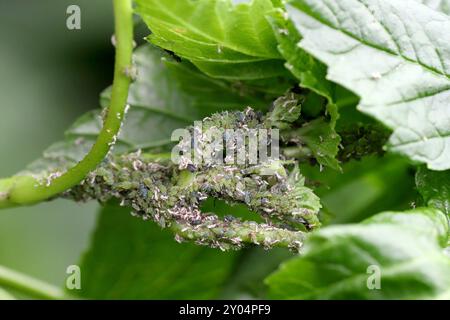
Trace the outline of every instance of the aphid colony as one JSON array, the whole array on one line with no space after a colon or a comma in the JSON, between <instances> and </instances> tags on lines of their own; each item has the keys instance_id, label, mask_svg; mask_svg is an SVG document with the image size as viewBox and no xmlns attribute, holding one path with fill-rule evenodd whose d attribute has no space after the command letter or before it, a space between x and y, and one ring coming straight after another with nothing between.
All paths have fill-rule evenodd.
<instances>
[{"instance_id":1,"label":"aphid colony","mask_svg":"<svg viewBox=\"0 0 450 320\"><path fill-rule=\"evenodd\" d=\"M190 241L224 250L240 248L247 244L259 245L269 248L279 246L299 250L306 232L319 226L318 213L321 207L319 199L305 183L298 166L298 161L311 161L314 157L301 140L301 136L292 137L295 127L309 125L299 118L304 95L289 92L274 102L272 109L266 116L249 108L243 111L217 113L200 122L204 131L213 128L224 129L223 143L212 149L215 157L223 157L220 162L192 162L193 151L190 139L182 139L177 146L181 159L177 162L166 160L155 161L140 152L119 156L110 154L96 171L90 174L80 185L65 193L65 196L79 200L96 199L102 202L117 199L122 206L130 207L134 216L157 222L161 227L173 229L177 241ZM229 129L244 131L278 128L283 145L281 152L282 159L260 157L257 163L229 161L226 146L236 149L235 142L227 133ZM366 137L368 132L377 139L384 131L371 127L359 126L357 130L362 138L354 138L353 129L343 132L342 147L338 157L343 161L367 154L382 152L380 146L372 144ZM265 223L246 221L233 217L232 213L222 218L212 213L200 212L201 204L210 197L224 200L231 204L241 203L262 217ZM195 148L203 148L213 142L207 137L200 137ZM269 130L266 142L270 146L274 141ZM249 141L245 140L244 149L249 149ZM193 134L196 126L186 129ZM292 148L292 156L287 155Z\"/></svg>"},{"instance_id":2,"label":"aphid colony","mask_svg":"<svg viewBox=\"0 0 450 320\"><path fill-rule=\"evenodd\" d=\"M303 242L305 232L320 225L317 215L321 206L318 197L306 186L297 166L291 162L287 164L293 168L289 173L285 166L286 162L272 159L257 165L242 164L220 165L190 165L175 164L167 160L156 162L148 161L140 152L126 155L109 157L103 164L77 187L67 192L65 196L79 200L96 199L102 202L117 199L121 205L132 208L133 214L145 220L152 219L162 227L173 230L177 241L194 241L198 244L219 248L223 250L240 248L246 244L260 245L266 248L279 247L288 247L294 250L299 250ZM211 116L203 121L203 126L207 128L212 126L228 129L266 128L278 125L285 127L285 119L295 119L299 114L296 109L300 107L295 99L286 99L276 104L273 111L266 117L250 109L243 112L228 112ZM222 219L212 213L204 213L200 211L200 206L209 196L232 203L243 203L263 218L265 223L243 221L230 215Z\"/></svg>"},{"instance_id":3,"label":"aphid colony","mask_svg":"<svg viewBox=\"0 0 450 320\"><path fill-rule=\"evenodd\" d=\"M280 164L271 164L266 169L275 169L282 174L271 176L259 176L260 167L246 170L235 167L212 168L197 172L179 169L169 162L163 163L146 162L139 154L130 154L111 159L94 172L79 186L67 192L65 196L79 200L97 199L102 202L117 199L121 205L131 207L134 215L138 216L145 220L151 219L157 222L161 227L170 228L175 232L177 241L191 240L201 244L224 249L239 248L246 243L261 245L267 248L275 246L289 247L298 250L305 235L298 229L310 229L318 226L317 212L320 206L318 199L303 183L297 172L289 176ZM245 221L229 216L221 220L217 215L200 212L200 204L209 197L213 197L233 203L245 203L254 211L260 214L267 221L263 224Z\"/></svg>"}]
</instances>

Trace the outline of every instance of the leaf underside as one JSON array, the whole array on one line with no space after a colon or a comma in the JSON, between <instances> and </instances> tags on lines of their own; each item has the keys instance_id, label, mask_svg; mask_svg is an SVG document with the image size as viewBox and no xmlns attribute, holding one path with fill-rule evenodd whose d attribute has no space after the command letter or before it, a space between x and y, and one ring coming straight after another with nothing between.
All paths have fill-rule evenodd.
<instances>
[{"instance_id":1,"label":"leaf underside","mask_svg":"<svg viewBox=\"0 0 450 320\"><path fill-rule=\"evenodd\" d=\"M305 50L328 65L328 79L342 85L356 93L361 99L358 109L374 117L392 129L393 133L387 147L391 151L403 154L415 161L425 163L433 170L443 170L450 169L450 82L450 17L430 9L414 0L395 0L389 1L367 0L295 0L287 9L295 26L304 38L299 44Z\"/></svg>"},{"instance_id":2,"label":"leaf underside","mask_svg":"<svg viewBox=\"0 0 450 320\"><path fill-rule=\"evenodd\" d=\"M141 16L152 32L148 39L154 44L174 52L178 55L189 60L201 70L212 77L247 80L258 79L265 79L289 74L283 66L284 62L277 50L277 43L270 26L264 16L275 8L270 0L251 1L247 3L234 4L229 0L200 0L196 1L188 0L171 1L149 0L137 0L136 12Z\"/></svg>"}]
</instances>

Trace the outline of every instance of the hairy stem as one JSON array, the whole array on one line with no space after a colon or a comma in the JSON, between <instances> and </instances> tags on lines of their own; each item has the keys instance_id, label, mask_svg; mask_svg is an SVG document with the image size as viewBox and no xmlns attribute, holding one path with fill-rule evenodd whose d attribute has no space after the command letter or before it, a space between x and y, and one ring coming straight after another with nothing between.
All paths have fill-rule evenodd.
<instances>
[{"instance_id":1,"label":"hairy stem","mask_svg":"<svg viewBox=\"0 0 450 320\"><path fill-rule=\"evenodd\" d=\"M293 231L275 227L265 224L261 224L251 221L224 221L217 219L207 225L199 225L194 227L187 223L176 221L171 224L171 229L176 235L175 239L180 242L187 241L194 241L198 244L205 245L223 250L238 249L245 245L257 245L269 249L277 247L282 248L288 248L296 252L300 251L306 238L306 233L298 231Z\"/></svg>"},{"instance_id":2,"label":"hairy stem","mask_svg":"<svg viewBox=\"0 0 450 320\"><path fill-rule=\"evenodd\" d=\"M60 176L53 179L47 184L41 184L33 178L29 176L19 176L9 179L0 181L0 208L22 205L31 204L48 199L80 183L86 176L90 172L94 170L105 157L114 143L119 132L125 113L129 88L131 81L130 71L132 67L133 35L132 0L113 0L115 17L116 58L111 101L104 123L103 127L95 143L89 153L80 162Z\"/></svg>"},{"instance_id":3,"label":"hairy stem","mask_svg":"<svg viewBox=\"0 0 450 320\"><path fill-rule=\"evenodd\" d=\"M12 289L38 299L50 299L50 300L67 299L68 298L61 289L49 284L20 273L16 271L7 268L3 266L0 266L0 287Z\"/></svg>"}]
</instances>

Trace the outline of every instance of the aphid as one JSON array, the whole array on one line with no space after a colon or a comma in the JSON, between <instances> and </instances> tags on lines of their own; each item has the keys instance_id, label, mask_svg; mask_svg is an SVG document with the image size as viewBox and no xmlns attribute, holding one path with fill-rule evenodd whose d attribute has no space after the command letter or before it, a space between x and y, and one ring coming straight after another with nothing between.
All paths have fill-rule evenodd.
<instances>
[{"instance_id":1,"label":"aphid","mask_svg":"<svg viewBox=\"0 0 450 320\"><path fill-rule=\"evenodd\" d=\"M241 245L242 241L242 239L238 237L237 237L230 239L231 242L236 245Z\"/></svg>"},{"instance_id":2,"label":"aphid","mask_svg":"<svg viewBox=\"0 0 450 320\"><path fill-rule=\"evenodd\" d=\"M231 215L227 215L225 216L224 217L224 221L227 222L232 222L236 220L237 219L233 216Z\"/></svg>"},{"instance_id":3,"label":"aphid","mask_svg":"<svg viewBox=\"0 0 450 320\"><path fill-rule=\"evenodd\" d=\"M134 65L130 65L132 66L128 66L123 69L123 73L129 78L133 81L136 81L138 76L138 68Z\"/></svg>"},{"instance_id":4,"label":"aphid","mask_svg":"<svg viewBox=\"0 0 450 320\"><path fill-rule=\"evenodd\" d=\"M143 184L141 183L139 186L139 193L142 198L146 199L148 196L149 189Z\"/></svg>"},{"instance_id":5,"label":"aphid","mask_svg":"<svg viewBox=\"0 0 450 320\"><path fill-rule=\"evenodd\" d=\"M245 118L245 114L242 112L236 112L236 117L238 122L244 122L246 117Z\"/></svg>"},{"instance_id":6,"label":"aphid","mask_svg":"<svg viewBox=\"0 0 450 320\"><path fill-rule=\"evenodd\" d=\"M188 164L187 164L186 168L189 172L194 173L196 170L196 166L190 163Z\"/></svg>"},{"instance_id":7,"label":"aphid","mask_svg":"<svg viewBox=\"0 0 450 320\"><path fill-rule=\"evenodd\" d=\"M178 234L176 234L175 237L175 241L179 243L183 243L184 242L184 238Z\"/></svg>"},{"instance_id":8,"label":"aphid","mask_svg":"<svg viewBox=\"0 0 450 320\"><path fill-rule=\"evenodd\" d=\"M250 204L251 202L251 196L250 192L245 192L244 195L244 200L246 204Z\"/></svg>"},{"instance_id":9,"label":"aphid","mask_svg":"<svg viewBox=\"0 0 450 320\"><path fill-rule=\"evenodd\" d=\"M263 208L262 210L265 212L270 214L270 213L274 212L274 209L268 208Z\"/></svg>"},{"instance_id":10,"label":"aphid","mask_svg":"<svg viewBox=\"0 0 450 320\"><path fill-rule=\"evenodd\" d=\"M132 211L130 212L131 216L136 217L140 216L136 213L137 212Z\"/></svg>"},{"instance_id":11,"label":"aphid","mask_svg":"<svg viewBox=\"0 0 450 320\"><path fill-rule=\"evenodd\" d=\"M82 144L83 144L85 140L83 139L85 138L79 137L81 138L77 138L74 143L76 143L74 144L78 146Z\"/></svg>"},{"instance_id":12,"label":"aphid","mask_svg":"<svg viewBox=\"0 0 450 320\"><path fill-rule=\"evenodd\" d=\"M53 172L55 173L51 173L47 178L46 186L50 186L51 182L56 178L60 177L63 174L59 172Z\"/></svg>"},{"instance_id":13,"label":"aphid","mask_svg":"<svg viewBox=\"0 0 450 320\"><path fill-rule=\"evenodd\" d=\"M117 136L115 134L112 138L112 141L108 143L108 147L109 145L110 147L114 145L115 145L115 144L117 140Z\"/></svg>"},{"instance_id":14,"label":"aphid","mask_svg":"<svg viewBox=\"0 0 450 320\"><path fill-rule=\"evenodd\" d=\"M134 160L132 164L133 169L136 171L140 170L140 169L143 165L143 163L139 160Z\"/></svg>"}]
</instances>

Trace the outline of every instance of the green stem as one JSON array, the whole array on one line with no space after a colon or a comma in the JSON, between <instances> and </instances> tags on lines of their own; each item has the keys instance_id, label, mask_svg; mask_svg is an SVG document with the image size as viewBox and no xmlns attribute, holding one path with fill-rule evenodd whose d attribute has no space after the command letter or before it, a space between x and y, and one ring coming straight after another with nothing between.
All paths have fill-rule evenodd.
<instances>
[{"instance_id":1,"label":"green stem","mask_svg":"<svg viewBox=\"0 0 450 320\"><path fill-rule=\"evenodd\" d=\"M131 81L130 72L132 65L133 37L132 0L113 0L115 20L116 56L111 102L103 127L95 143L89 153L80 162L60 176L54 179L47 184L41 184L33 178L29 176L19 176L9 179L0 181L0 208L21 205L31 204L48 199L80 183L86 176L90 172L94 170L97 166L105 157L114 143L120 129L125 113L129 88Z\"/></svg>"},{"instance_id":2,"label":"green stem","mask_svg":"<svg viewBox=\"0 0 450 320\"><path fill-rule=\"evenodd\" d=\"M67 297L62 290L49 284L20 273L16 271L7 268L3 266L0 266L0 287L6 288L13 289L32 297L40 299L46 299L55 300L68 299L68 295Z\"/></svg>"}]
</instances>

